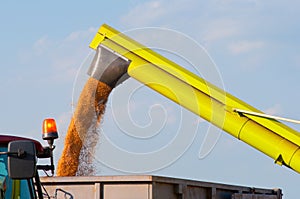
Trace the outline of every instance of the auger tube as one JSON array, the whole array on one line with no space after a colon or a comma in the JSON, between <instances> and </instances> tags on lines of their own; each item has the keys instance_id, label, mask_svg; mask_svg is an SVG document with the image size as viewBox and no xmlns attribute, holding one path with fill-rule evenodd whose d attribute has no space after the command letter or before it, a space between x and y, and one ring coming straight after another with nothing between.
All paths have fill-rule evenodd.
<instances>
[{"instance_id":1,"label":"auger tube","mask_svg":"<svg viewBox=\"0 0 300 199\"><path fill-rule=\"evenodd\" d=\"M104 46L109 49L111 53L113 52L130 61L129 68L125 67L129 76L139 81L154 90L222 129L236 138L244 142L262 152L273 159L276 164L287 166L300 174L300 136L298 132L283 124L276 120L238 113L234 110L239 109L256 112L261 112L253 107L226 92L164 57L105 24L100 27L90 45L91 48L97 50L99 46ZM116 82L107 80L113 84ZM121 67L123 73L125 69Z\"/></svg>"}]
</instances>

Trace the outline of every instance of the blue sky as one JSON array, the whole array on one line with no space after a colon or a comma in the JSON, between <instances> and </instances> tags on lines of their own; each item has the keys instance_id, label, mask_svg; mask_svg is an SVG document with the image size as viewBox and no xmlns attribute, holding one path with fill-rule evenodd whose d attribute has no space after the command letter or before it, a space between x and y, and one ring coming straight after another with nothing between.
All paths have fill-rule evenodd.
<instances>
[{"instance_id":1,"label":"blue sky","mask_svg":"<svg viewBox=\"0 0 300 199\"><path fill-rule=\"evenodd\" d=\"M300 59L299 39L300 27L298 23L300 4L296 1L269 1L249 0L245 1L229 0L198 1L192 0L175 0L171 3L165 0L147 1L126 1L86 2L62 1L41 2L33 1L19 2L13 1L1 3L0 9L1 31L1 67L0 90L1 94L0 105L1 133L29 136L41 140L40 136L42 120L47 117L56 117L60 131L61 139L56 143L59 150L63 145L63 140L72 112L72 95L77 74L84 60L91 51L87 46L102 23L106 23L121 31L128 31L137 28L154 27L174 30L187 36L204 47L214 62L227 92L266 112L291 118L300 119L298 104L300 97L299 89ZM130 141L126 140L119 127L112 119L113 97L109 103L102 129L104 133L111 132L111 139L127 141L116 143L135 152L154 150L172 139L172 131L180 133L179 127L173 124L183 115L193 121L190 126L195 128L199 125L187 142L187 147L183 154L171 164L149 173L162 175L191 178L210 181L272 188L279 187L283 189L286 198L296 198L299 175L289 169L275 165L272 160L243 143L223 133L213 150L203 159L199 159L198 153L209 125L186 112L152 91L142 88L129 105L133 121L144 128L149 122L148 109L152 107L152 117L166 114L162 110L167 110L166 119L168 125L161 133L159 138L163 142L135 142L140 148L128 147ZM99 175L117 174L120 172L99 163ZM118 96L136 82L132 81L117 89L112 94ZM165 154L157 158L158 162L166 158ZM138 164L146 164L145 160L136 160ZM57 150L55 159L60 158ZM297 130L300 126L292 125ZM160 110L160 105L166 108Z\"/></svg>"}]
</instances>

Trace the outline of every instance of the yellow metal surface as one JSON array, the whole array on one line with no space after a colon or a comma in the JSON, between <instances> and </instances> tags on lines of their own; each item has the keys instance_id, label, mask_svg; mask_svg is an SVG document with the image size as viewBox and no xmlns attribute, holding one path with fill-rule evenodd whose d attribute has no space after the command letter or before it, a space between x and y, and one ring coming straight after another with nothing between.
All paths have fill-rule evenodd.
<instances>
[{"instance_id":1,"label":"yellow metal surface","mask_svg":"<svg viewBox=\"0 0 300 199\"><path fill-rule=\"evenodd\" d=\"M205 119L237 138L243 141L264 153L275 160L276 163L285 165L293 169L300 173L300 154L299 150L300 142L300 136L298 132L288 127L277 121L250 115L246 117L240 115L233 111L234 108L258 112L258 110L226 92L220 89L166 58L140 44L128 37L107 25L102 25L89 47L96 49L99 44L103 45L131 60L131 63L127 71L129 75L156 91L189 110Z\"/></svg>"}]
</instances>

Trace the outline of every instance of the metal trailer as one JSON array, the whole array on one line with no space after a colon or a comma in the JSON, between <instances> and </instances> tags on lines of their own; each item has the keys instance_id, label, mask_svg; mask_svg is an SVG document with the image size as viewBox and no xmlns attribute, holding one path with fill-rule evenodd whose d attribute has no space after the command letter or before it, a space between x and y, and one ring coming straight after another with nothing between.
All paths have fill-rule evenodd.
<instances>
[{"instance_id":1,"label":"metal trailer","mask_svg":"<svg viewBox=\"0 0 300 199\"><path fill-rule=\"evenodd\" d=\"M146 175L131 175L127 176L94 176L60 177L42 177L41 180L42 184L50 196L58 198L95 199L282 199L282 193L281 189L273 189L257 188L224 184L199 181L166 177Z\"/></svg>"}]
</instances>

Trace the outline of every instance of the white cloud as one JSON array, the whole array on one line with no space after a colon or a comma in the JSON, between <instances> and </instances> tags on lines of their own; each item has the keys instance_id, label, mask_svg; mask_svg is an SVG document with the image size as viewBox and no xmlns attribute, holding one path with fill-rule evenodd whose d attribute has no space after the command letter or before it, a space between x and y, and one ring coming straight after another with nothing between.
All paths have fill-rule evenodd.
<instances>
[{"instance_id":1,"label":"white cloud","mask_svg":"<svg viewBox=\"0 0 300 199\"><path fill-rule=\"evenodd\" d=\"M237 35L241 33L240 29L240 25L238 21L230 19L212 19L207 23L210 25L205 25L207 26L203 28L203 40L207 46L208 45L209 45L220 40L226 39Z\"/></svg>"},{"instance_id":2,"label":"white cloud","mask_svg":"<svg viewBox=\"0 0 300 199\"><path fill-rule=\"evenodd\" d=\"M40 55L44 53L49 47L52 43L48 38L48 36L46 35L42 37L36 41L33 45L33 50L35 54L36 52L36 55Z\"/></svg>"},{"instance_id":3,"label":"white cloud","mask_svg":"<svg viewBox=\"0 0 300 199\"><path fill-rule=\"evenodd\" d=\"M74 80L76 73L78 69L90 51L89 47L89 43L94 35L95 35L98 29L91 27L86 30L81 30L72 32L64 38L54 39L47 35L41 37L34 42L31 47L26 47L21 51L19 56L21 63L34 67L36 71L47 70L48 72L47 80L64 81L68 80L72 81ZM43 65L41 68L41 64Z\"/></svg>"},{"instance_id":4,"label":"white cloud","mask_svg":"<svg viewBox=\"0 0 300 199\"><path fill-rule=\"evenodd\" d=\"M268 108L265 110L263 111L266 113L272 115L277 115L282 113L282 108L280 104L277 104L273 105L274 106Z\"/></svg>"},{"instance_id":5,"label":"white cloud","mask_svg":"<svg viewBox=\"0 0 300 199\"><path fill-rule=\"evenodd\" d=\"M142 27L156 25L160 24L160 26L164 26L164 23L168 24L168 27L171 24L178 24L185 20L186 17L195 12L194 8L196 8L195 4L199 4L193 0L175 0L171 2L164 0L151 0L153 1L148 1L141 3L139 3L132 8L128 13L121 17L121 23L128 27ZM199 10L196 11L199 12Z\"/></svg>"},{"instance_id":6,"label":"white cloud","mask_svg":"<svg viewBox=\"0 0 300 199\"><path fill-rule=\"evenodd\" d=\"M213 2L199 2L191 0L185 1L181 0L177 0L170 2L163 0L156 0L138 4L134 7L125 15L121 19L121 23L128 27L142 27L155 25L156 26L172 28L172 27L176 27L176 29L183 29L184 33L191 32L197 38L199 38L207 47L213 43L230 38L235 37L242 33L243 25L240 21L240 19L236 19L229 16L220 18L218 15L207 16L207 11L211 10L216 13L223 9L219 2L211 1Z\"/></svg>"},{"instance_id":7,"label":"white cloud","mask_svg":"<svg viewBox=\"0 0 300 199\"><path fill-rule=\"evenodd\" d=\"M84 30L75 31L69 34L64 40L66 42L71 42L85 38L89 37L94 34L96 34L97 30L97 28L93 27L88 28L90 29Z\"/></svg>"},{"instance_id":8,"label":"white cloud","mask_svg":"<svg viewBox=\"0 0 300 199\"><path fill-rule=\"evenodd\" d=\"M265 43L261 41L237 41L239 42L231 43L228 48L230 52L233 54L238 54L245 53L256 50L263 48L265 45Z\"/></svg>"},{"instance_id":9,"label":"white cloud","mask_svg":"<svg viewBox=\"0 0 300 199\"><path fill-rule=\"evenodd\" d=\"M142 4L139 4L135 7L126 15L121 18L121 22L127 25L128 24L133 24L137 26L148 25L155 21L160 19L160 18L166 14L166 10L163 7L163 2L161 1L149 1L151 2L146 2Z\"/></svg>"}]
</instances>

